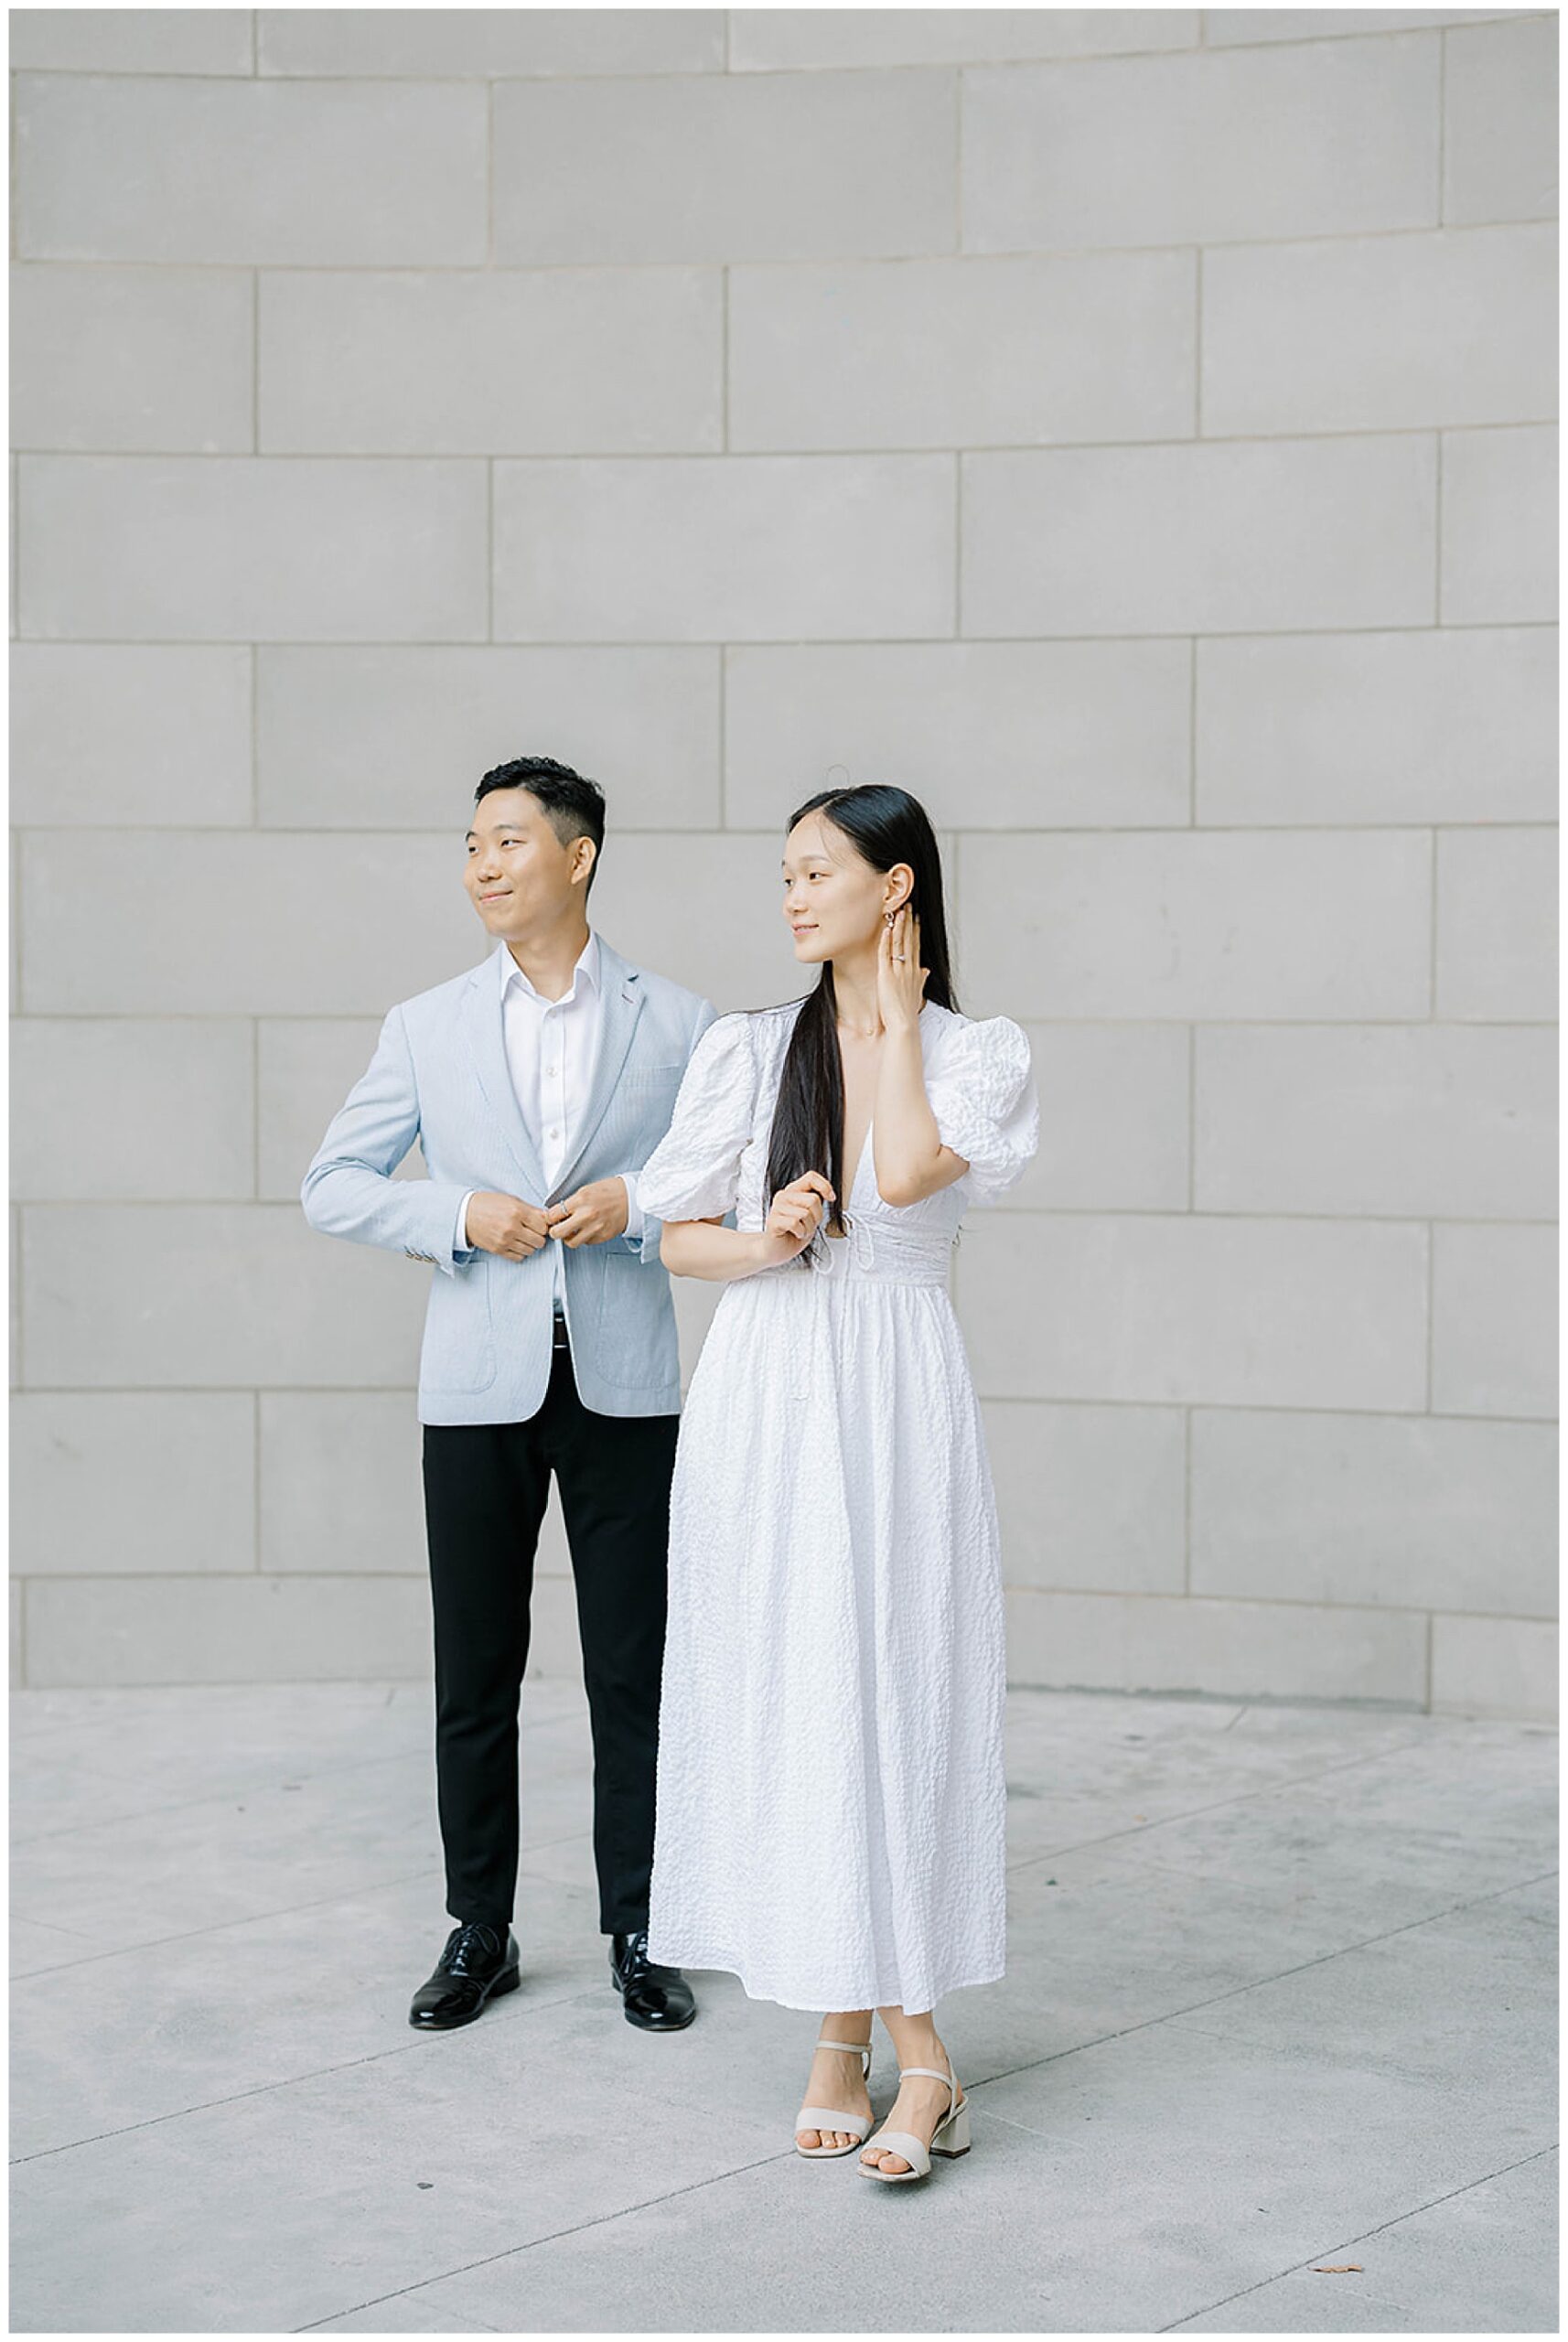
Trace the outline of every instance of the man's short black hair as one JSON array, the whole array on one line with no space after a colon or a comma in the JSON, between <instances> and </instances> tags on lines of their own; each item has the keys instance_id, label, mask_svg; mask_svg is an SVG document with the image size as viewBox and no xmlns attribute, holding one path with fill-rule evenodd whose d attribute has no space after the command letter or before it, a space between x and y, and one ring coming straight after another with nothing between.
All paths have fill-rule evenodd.
<instances>
[{"instance_id":1,"label":"man's short black hair","mask_svg":"<svg viewBox=\"0 0 1568 2342\"><path fill-rule=\"evenodd\" d=\"M605 832L605 799L597 783L549 757L519 757L487 771L476 790L476 805L490 791L500 789L525 789L537 799L564 848L579 836L590 837L596 850L585 891L585 901L597 875Z\"/></svg>"}]
</instances>

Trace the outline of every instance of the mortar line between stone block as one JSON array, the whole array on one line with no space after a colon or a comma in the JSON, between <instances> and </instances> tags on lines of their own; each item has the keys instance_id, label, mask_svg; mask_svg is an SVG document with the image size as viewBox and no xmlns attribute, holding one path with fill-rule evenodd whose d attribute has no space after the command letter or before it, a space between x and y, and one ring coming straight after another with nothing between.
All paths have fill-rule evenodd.
<instances>
[{"instance_id":1,"label":"mortar line between stone block","mask_svg":"<svg viewBox=\"0 0 1568 2342\"><path fill-rule=\"evenodd\" d=\"M1444 520L1444 458L1445 434L1440 429L1434 433L1434 627L1443 627L1443 540Z\"/></svg>"},{"instance_id":2,"label":"mortar line between stone block","mask_svg":"<svg viewBox=\"0 0 1568 2342\"><path fill-rule=\"evenodd\" d=\"M306 276L338 276L346 272L375 272L382 276L423 276L433 269L482 269L486 263L465 251L415 260L381 260L370 252L334 260L310 260L290 252L274 252L257 263L242 251L227 260L211 260L201 252L124 252L88 260L74 252L16 252L19 265L54 269L102 269L106 267L195 270L280 267ZM794 252L783 259L772 252L734 252L735 263L757 269L792 269L796 267L898 267L913 261L981 257L989 260L1090 260L1195 251L1189 236L1166 244L1151 238L1141 243L1015 243L983 252L929 252L919 248L894 252ZM602 260L527 258L496 262L498 276L521 276L688 267L719 267L714 252L701 252L693 258L677 253L671 258ZM1414 237L1487 237L1520 227L1556 231L1556 212L1528 209L1504 220L1426 220L1409 227L1369 227L1363 238L1387 243ZM1343 243L1347 230L1326 227L1293 237L1207 237L1202 251L1262 252L1281 243ZM480 76L442 80L436 75L381 75L378 81L392 89L409 89L419 79L427 86L473 90ZM285 90L291 82L374 82L378 76L349 71L327 75L292 75L267 76L268 86ZM1544 429L1557 425L1554 414L1455 425L1462 431L1511 431L1521 422L1540 422ZM950 72L950 66L902 66L901 72ZM570 84L575 75L561 71L547 78L553 90ZM218 75L164 75L164 80L218 80ZM601 87L612 75L589 75L590 87ZM48 68L52 78L73 80L65 68ZM1269 53L1273 57L1293 42L1269 42ZM518 75L497 75L486 87L495 88ZM235 84L247 77L231 71L221 79ZM767 79L758 72L746 72L750 83ZM1409 431L1434 428L1428 424L1409 424ZM143 80L143 75L119 75L119 80ZM1226 52L1246 42L1229 42ZM1284 434L1288 438L1318 434ZM1274 438L1263 430L1256 438ZM71 449L70 456L92 451ZM717 80L714 71L701 80Z\"/></svg>"},{"instance_id":3,"label":"mortar line between stone block","mask_svg":"<svg viewBox=\"0 0 1568 2342\"><path fill-rule=\"evenodd\" d=\"M352 654L371 650L439 651L495 648L516 650L591 650L601 652L637 650L692 650L726 639L719 636L526 638L394 638L346 636L308 638L268 635L258 639L265 647ZM1430 625L1217 629L1191 638L1200 641L1298 640L1390 634L1404 636L1507 631L1554 632L1555 619L1452 621L1440 628ZM948 648L950 635L909 634L890 636L747 637L741 647L779 651ZM82 635L47 636L18 634L17 641L47 648L175 648L184 650L247 647L259 638L187 634L173 637ZM1179 628L1123 633L968 634L964 641L1026 650L1090 643L1138 646L1187 639ZM1430 828L1431 815L1403 822L1296 822L1289 823L1203 823L1204 830L1232 829L1270 835L1283 830ZM1555 811L1496 822L1481 819L1446 825L1463 827L1556 827ZM1116 833L1131 829L1171 831L1186 824L1118 824ZM465 457L447 459L467 463L516 459ZM1093 824L1057 825L1081 830Z\"/></svg>"},{"instance_id":4,"label":"mortar line between stone block","mask_svg":"<svg viewBox=\"0 0 1568 2342\"><path fill-rule=\"evenodd\" d=\"M262 1394L259 1389L252 1392L252 1572L259 1574L262 1570Z\"/></svg>"},{"instance_id":5,"label":"mortar line between stone block","mask_svg":"<svg viewBox=\"0 0 1568 2342\"><path fill-rule=\"evenodd\" d=\"M1187 1173L1186 1209L1190 1214L1196 1211L1196 1154L1197 1135L1197 1022L1189 1020L1187 1026Z\"/></svg>"},{"instance_id":6,"label":"mortar line between stone block","mask_svg":"<svg viewBox=\"0 0 1568 2342\"><path fill-rule=\"evenodd\" d=\"M14 264L21 259L20 247L18 195L19 162L17 75L14 70L9 75L8 109L8 125L10 139L8 172L8 190L10 233L9 238L10 257Z\"/></svg>"},{"instance_id":7,"label":"mortar line between stone block","mask_svg":"<svg viewBox=\"0 0 1568 2342\"><path fill-rule=\"evenodd\" d=\"M1283 1612L1363 1613L1379 1618L1423 1620L1429 1613L1420 1604L1370 1603L1303 1596L1202 1592L1188 1595L1176 1589L1128 1589L1099 1587L1053 1587L1012 1584L1007 1591L1041 1599L1161 1605L1178 1604L1189 1611L1222 1606ZM1440 1609L1436 1615L1508 1624L1557 1626L1556 1617L1513 1612ZM1173 1698L1187 1695L1181 1687L1154 1687L1151 1696ZM1245 1698L1256 1703L1265 1703L1271 1696L1263 1692L1208 1696ZM1288 1702L1317 1703L1326 1695L1291 1693ZM1370 1695L1375 1705L1401 1707L1409 1703L1380 1695ZM1079 1692L1092 1687L1079 1684L1026 1687ZM332 1575L360 1580L373 1574L344 1571ZM288 1578L314 1578L326 1573L279 1573ZM177 1582L188 1582L191 1574L166 1573ZM403 1573L382 1574L418 1577L417 1568ZM1328 1694L1328 1704L1347 1704L1345 1700ZM220 1583L222 1573L202 1574ZM1361 1704L1362 1695L1351 1695L1351 1704Z\"/></svg>"},{"instance_id":8,"label":"mortar line between stone block","mask_svg":"<svg viewBox=\"0 0 1568 2342\"><path fill-rule=\"evenodd\" d=\"M1436 131L1434 213L1437 225L1440 230L1447 225L1445 215L1445 152L1446 70L1448 41L1448 27L1438 27L1436 110Z\"/></svg>"},{"instance_id":9,"label":"mortar line between stone block","mask_svg":"<svg viewBox=\"0 0 1568 2342\"><path fill-rule=\"evenodd\" d=\"M1184 1566L1183 1595L1190 1598L1192 1592L1192 1488L1193 1425L1194 1409L1190 1405L1184 1410L1184 1505L1183 1535Z\"/></svg>"},{"instance_id":10,"label":"mortar line between stone block","mask_svg":"<svg viewBox=\"0 0 1568 2342\"><path fill-rule=\"evenodd\" d=\"M572 84L594 87L627 75L600 72L452 71L382 72L311 70L274 71L278 82L371 83L405 91L422 84L467 88L480 81L515 81L533 88ZM1328 44L1369 43L1445 30L1478 31L1554 19L1557 10L1507 10L1451 27L1423 24L1405 29L1357 27L1294 33L1288 39L1262 38L1206 45L1213 56L1261 52L1272 57L1289 50ZM1197 57L1206 44L1202 38L1178 45L1131 46L1046 57L1029 54L965 59L964 67L990 71L1027 70L1043 66L1064 72L1129 58L1156 62ZM11 67L13 78L52 79L103 78L106 70L131 83L154 79L234 82L250 77L247 70L166 65L155 72L138 68L59 64ZM954 70L955 60L908 60L892 63L843 63L734 68L749 81L810 76L823 80L873 75L928 76ZM636 77L660 82L714 81L725 67L693 66L670 69L650 68Z\"/></svg>"},{"instance_id":11,"label":"mortar line between stone block","mask_svg":"<svg viewBox=\"0 0 1568 2342\"><path fill-rule=\"evenodd\" d=\"M717 692L716 696L718 809L720 830L727 829L727 668L729 646L722 644L717 647Z\"/></svg>"},{"instance_id":12,"label":"mortar line between stone block","mask_svg":"<svg viewBox=\"0 0 1568 2342\"><path fill-rule=\"evenodd\" d=\"M957 914L962 900L962 833L955 831L950 833L950 852L951 873L950 898L953 908L953 925L957 925ZM956 970L957 964L955 954L954 964Z\"/></svg>"},{"instance_id":13,"label":"mortar line between stone block","mask_svg":"<svg viewBox=\"0 0 1568 2342\"><path fill-rule=\"evenodd\" d=\"M487 207L486 266L494 268L496 256L495 233L495 128L496 81L490 79L486 85L486 203Z\"/></svg>"},{"instance_id":14,"label":"mortar line between stone block","mask_svg":"<svg viewBox=\"0 0 1568 2342\"><path fill-rule=\"evenodd\" d=\"M1426 1706L1429 1714L1433 1711L1434 1681L1434 1659L1435 1614L1430 1610L1427 1614L1425 1652L1426 1683Z\"/></svg>"},{"instance_id":15,"label":"mortar line between stone block","mask_svg":"<svg viewBox=\"0 0 1568 2342\"><path fill-rule=\"evenodd\" d=\"M953 639L961 639L963 635L962 596L964 564L963 513L964 450L953 449Z\"/></svg>"},{"instance_id":16,"label":"mortar line between stone block","mask_svg":"<svg viewBox=\"0 0 1568 2342\"><path fill-rule=\"evenodd\" d=\"M964 65L961 63L954 76L955 103L955 145L954 150L955 181L954 187L955 251L961 257L964 252L964 215L963 134L966 94L966 73Z\"/></svg>"},{"instance_id":17,"label":"mortar line between stone block","mask_svg":"<svg viewBox=\"0 0 1568 2342\"><path fill-rule=\"evenodd\" d=\"M1202 409L1202 339L1204 247L1201 242L1194 246L1194 318L1193 439L1197 442L1203 439Z\"/></svg>"},{"instance_id":18,"label":"mortar line between stone block","mask_svg":"<svg viewBox=\"0 0 1568 2342\"><path fill-rule=\"evenodd\" d=\"M1192 829L1197 828L1197 770L1198 750L1197 718L1197 689L1199 649L1199 637L1196 633L1189 638L1188 700L1188 803L1187 826Z\"/></svg>"},{"instance_id":19,"label":"mortar line between stone block","mask_svg":"<svg viewBox=\"0 0 1568 2342\"><path fill-rule=\"evenodd\" d=\"M1411 1409L1356 1408L1293 1402L1272 1405L1232 1400L1193 1400L1188 1402L1085 1395L1034 1396L1014 1392L978 1392L983 1405L1133 1410L1174 1414L1188 1404L1196 1411L1237 1414L1293 1415L1337 1419L1348 1415L1358 1422L1416 1424L1427 1422L1554 1432L1558 1419L1552 1415L1473 1414ZM248 1395L258 1386L204 1382L200 1384L27 1384L27 1395L77 1398L83 1396L172 1396ZM413 1400L416 1394L413 1384L345 1384L312 1385L296 1383L263 1386L300 1396L356 1397ZM1465 1613L1457 1615L1518 1618L1519 1613ZM1101 1589L1080 1589L1108 1598L1125 1598ZM1081 1591L1078 1589L1043 1589L1032 1587L1019 1590L1031 1592ZM1369 1606L1387 1613L1391 1605L1335 1606ZM1214 1596L1204 1599L1257 1599L1253 1597ZM313 1573L279 1573L283 1575L306 1577ZM1130 1598L1169 1598L1140 1594ZM18 1202L11 1207L19 1213L26 1208ZM76 1209L54 1204L45 1209ZM366 1573L343 1573L359 1578ZM279 1207L287 1199L271 1199ZM419 1574L415 1571L391 1575Z\"/></svg>"},{"instance_id":20,"label":"mortar line between stone block","mask_svg":"<svg viewBox=\"0 0 1568 2342\"><path fill-rule=\"evenodd\" d=\"M1428 1219L1425 1224L1424 1293L1425 1338L1424 1351L1425 1381L1424 1412L1429 1416L1433 1415L1434 1389L1434 1321L1436 1221Z\"/></svg>"},{"instance_id":21,"label":"mortar line between stone block","mask_svg":"<svg viewBox=\"0 0 1568 2342\"><path fill-rule=\"evenodd\" d=\"M1240 446L1276 449L1286 444L1314 445L1437 438L1442 430L1427 423L1306 430L1229 432L1200 439L1189 434L1158 436L979 442L962 450L972 458L1004 457L1052 458L1087 454L1178 453ZM89 457L127 465L176 461L197 467L239 462L447 467L481 460L485 451L475 447L435 449L405 446L374 449L325 446L274 447L255 455L242 448L204 449L186 444L163 447L18 445L11 452L67 464ZM887 463L951 455L954 444L931 442L850 446L773 445L721 450L689 445L648 450L618 445L557 449L529 447L499 450L501 458L518 464L683 464L717 461L724 452L757 463L841 463L847 460ZM1212 629L1218 635L1413 631L1423 628L1397 623ZM1556 418L1542 414L1458 425L1469 435L1557 430ZM1556 618L1509 618L1455 622L1475 626L1556 625ZM1105 638L1143 639L1145 633L1180 636L1186 629L1179 625ZM313 273L285 261L269 264L296 274ZM138 269L160 264L117 261L105 266ZM221 263L228 274L247 274L246 263ZM315 272L336 274L369 274L369 270L347 268ZM482 263L471 263L467 274L486 274ZM31 263L53 269L68 263ZM454 263L446 274L464 273Z\"/></svg>"},{"instance_id":22,"label":"mortar line between stone block","mask_svg":"<svg viewBox=\"0 0 1568 2342\"><path fill-rule=\"evenodd\" d=\"M12 913L14 925L13 962L15 968L16 1012L18 1015L26 1014L25 989L22 864L27 832L19 826L12 829Z\"/></svg>"}]
</instances>

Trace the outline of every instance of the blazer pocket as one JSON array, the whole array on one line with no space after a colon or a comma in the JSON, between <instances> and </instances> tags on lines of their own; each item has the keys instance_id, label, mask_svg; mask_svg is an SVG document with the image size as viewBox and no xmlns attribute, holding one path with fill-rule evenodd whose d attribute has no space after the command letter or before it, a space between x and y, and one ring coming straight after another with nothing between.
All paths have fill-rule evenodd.
<instances>
[{"instance_id":1,"label":"blazer pocket","mask_svg":"<svg viewBox=\"0 0 1568 2342\"><path fill-rule=\"evenodd\" d=\"M420 1387L432 1391L475 1391L489 1387L496 1380L497 1365L490 1306L490 1255L458 1268L452 1277L437 1272L432 1280L420 1360Z\"/></svg>"}]
</instances>

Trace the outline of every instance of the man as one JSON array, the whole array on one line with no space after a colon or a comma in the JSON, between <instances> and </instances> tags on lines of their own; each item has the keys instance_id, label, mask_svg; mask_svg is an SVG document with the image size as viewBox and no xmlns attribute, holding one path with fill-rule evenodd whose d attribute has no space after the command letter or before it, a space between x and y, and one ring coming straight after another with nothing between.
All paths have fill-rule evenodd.
<instances>
[{"instance_id":1,"label":"man","mask_svg":"<svg viewBox=\"0 0 1568 2342\"><path fill-rule=\"evenodd\" d=\"M594 1747L594 1851L613 1981L632 2024L666 2032L690 2024L696 2005L681 1971L649 1962L647 1945L670 1488L681 1403L677 1341L659 1223L639 1210L636 1176L668 1127L688 1057L716 1012L707 1000L626 961L589 927L585 910L605 834L604 800L598 786L549 757L520 757L484 775L466 843L465 886L496 949L480 965L390 1010L370 1067L331 1123L301 1186L306 1218L320 1231L398 1251L434 1268L420 1363L419 1408L435 1656L437 1794L452 1930L433 1973L413 1995L409 2022L424 2030L464 2025L519 1981L519 1949L511 1929L519 1846L517 1717L527 1653L532 1565L552 1471L558 1481L570 1546ZM429 1178L395 1181L392 1175L417 1135Z\"/></svg>"}]
</instances>

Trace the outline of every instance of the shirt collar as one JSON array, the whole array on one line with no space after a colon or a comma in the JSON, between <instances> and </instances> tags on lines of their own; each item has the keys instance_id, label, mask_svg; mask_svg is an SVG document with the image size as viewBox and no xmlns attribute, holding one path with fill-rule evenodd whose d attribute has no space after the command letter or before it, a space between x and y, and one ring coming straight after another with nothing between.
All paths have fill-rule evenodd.
<instances>
[{"instance_id":1,"label":"shirt collar","mask_svg":"<svg viewBox=\"0 0 1568 2342\"><path fill-rule=\"evenodd\" d=\"M499 947L497 958L499 989L502 998L514 979L525 992L546 1006L560 1005L575 995L580 979L585 985L598 990L601 980L599 944L596 931L590 929L587 941L575 966L572 983L559 1002L551 1002L539 994L520 967L504 940Z\"/></svg>"}]
</instances>

